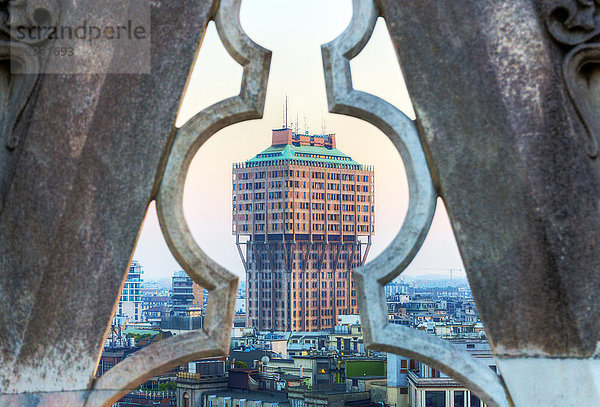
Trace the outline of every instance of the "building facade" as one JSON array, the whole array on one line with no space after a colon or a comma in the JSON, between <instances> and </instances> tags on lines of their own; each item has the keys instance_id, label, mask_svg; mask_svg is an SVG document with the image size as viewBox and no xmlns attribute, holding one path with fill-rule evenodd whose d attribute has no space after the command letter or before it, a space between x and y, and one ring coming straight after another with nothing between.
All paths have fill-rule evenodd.
<instances>
[{"instance_id":1,"label":"building facade","mask_svg":"<svg viewBox=\"0 0 600 407\"><path fill-rule=\"evenodd\" d=\"M187 316L196 317L201 316L204 302L204 289L197 284L182 270L177 270L172 277L172 307L174 316Z\"/></svg>"},{"instance_id":2,"label":"building facade","mask_svg":"<svg viewBox=\"0 0 600 407\"><path fill-rule=\"evenodd\" d=\"M160 324L162 317L169 316L172 308L172 300L171 296L142 296L142 314L144 322L149 322L155 324Z\"/></svg>"},{"instance_id":3,"label":"building facade","mask_svg":"<svg viewBox=\"0 0 600 407\"><path fill-rule=\"evenodd\" d=\"M313 331L335 326L339 315L356 314L358 309L352 271L366 260L374 231L374 167L361 165L336 148L335 134L317 135L299 134L286 127L272 132L272 145L248 161L233 165L233 220L232 229L246 272L247 325L262 330Z\"/></svg>"},{"instance_id":4,"label":"building facade","mask_svg":"<svg viewBox=\"0 0 600 407\"><path fill-rule=\"evenodd\" d=\"M454 379L420 361L411 361L411 368L407 373L408 395L408 407L486 407L485 403L472 392ZM450 341L456 348L467 352L487 365L494 372L499 373L490 349L489 344L486 340L467 340L457 339Z\"/></svg>"},{"instance_id":5,"label":"building facade","mask_svg":"<svg viewBox=\"0 0 600 407\"><path fill-rule=\"evenodd\" d=\"M120 316L127 318L131 322L142 322L142 308L141 285L143 281L143 270L138 260L132 260L124 287L119 301L117 317Z\"/></svg>"},{"instance_id":6,"label":"building facade","mask_svg":"<svg viewBox=\"0 0 600 407\"><path fill-rule=\"evenodd\" d=\"M227 378L225 374L225 370L224 361L219 359L208 359L197 362L190 362L188 366L189 372L179 372L176 379L177 385L177 407L210 407L211 404L203 403L204 394L227 389ZM213 407L217 407L216 403ZM234 407L230 405L226 407Z\"/></svg>"},{"instance_id":7,"label":"building facade","mask_svg":"<svg viewBox=\"0 0 600 407\"><path fill-rule=\"evenodd\" d=\"M140 290L142 297L151 297L156 296L158 295L159 287L158 282L154 281L144 281L141 286L141 290Z\"/></svg>"}]
</instances>

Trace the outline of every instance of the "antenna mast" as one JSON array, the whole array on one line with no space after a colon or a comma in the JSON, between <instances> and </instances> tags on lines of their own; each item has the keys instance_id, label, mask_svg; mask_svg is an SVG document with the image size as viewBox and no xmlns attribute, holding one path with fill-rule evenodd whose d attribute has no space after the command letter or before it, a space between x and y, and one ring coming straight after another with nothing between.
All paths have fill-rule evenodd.
<instances>
[{"instance_id":1,"label":"antenna mast","mask_svg":"<svg viewBox=\"0 0 600 407\"><path fill-rule=\"evenodd\" d=\"M288 126L288 97L286 94L285 99L285 127L287 130Z\"/></svg>"},{"instance_id":2,"label":"antenna mast","mask_svg":"<svg viewBox=\"0 0 600 407\"><path fill-rule=\"evenodd\" d=\"M309 134L309 132L307 120L306 115L304 115L304 120L305 134Z\"/></svg>"},{"instance_id":3,"label":"antenna mast","mask_svg":"<svg viewBox=\"0 0 600 407\"><path fill-rule=\"evenodd\" d=\"M299 124L298 113L296 113L295 131L296 134L298 134L299 130Z\"/></svg>"}]
</instances>

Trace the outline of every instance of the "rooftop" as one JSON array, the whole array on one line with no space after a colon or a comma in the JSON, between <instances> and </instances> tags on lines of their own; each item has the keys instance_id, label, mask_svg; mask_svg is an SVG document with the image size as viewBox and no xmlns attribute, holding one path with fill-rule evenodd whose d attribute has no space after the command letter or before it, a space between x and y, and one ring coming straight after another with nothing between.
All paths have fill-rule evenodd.
<instances>
[{"instance_id":1,"label":"rooftop","mask_svg":"<svg viewBox=\"0 0 600 407\"><path fill-rule=\"evenodd\" d=\"M338 164L361 165L336 148L329 148L321 146L298 146L291 144L285 144L283 145L272 145L251 159L246 161L246 163L259 163L276 160L299 160L313 162Z\"/></svg>"},{"instance_id":2,"label":"rooftop","mask_svg":"<svg viewBox=\"0 0 600 407\"><path fill-rule=\"evenodd\" d=\"M315 164L319 166L372 170L372 166L364 166L353 159L336 148L335 134L315 134L311 135L294 133L291 129L284 128L282 129L273 130L272 144L259 154L243 163L234 165L237 167L242 166L278 165L286 163L309 165Z\"/></svg>"},{"instance_id":3,"label":"rooftop","mask_svg":"<svg viewBox=\"0 0 600 407\"><path fill-rule=\"evenodd\" d=\"M228 390L210 391L205 392L209 397L213 396L222 397L231 397L235 399L244 399L254 401L263 401L269 403L283 402L287 401L287 397L286 393L282 392L251 391L238 389L226 389Z\"/></svg>"}]
</instances>

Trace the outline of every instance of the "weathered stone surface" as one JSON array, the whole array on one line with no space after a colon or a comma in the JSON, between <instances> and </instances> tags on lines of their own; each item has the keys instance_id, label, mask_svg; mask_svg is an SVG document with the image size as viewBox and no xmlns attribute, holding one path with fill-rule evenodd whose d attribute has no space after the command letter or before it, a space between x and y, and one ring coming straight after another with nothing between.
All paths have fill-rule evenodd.
<instances>
[{"instance_id":1,"label":"weathered stone surface","mask_svg":"<svg viewBox=\"0 0 600 407\"><path fill-rule=\"evenodd\" d=\"M91 74L87 75L42 75L25 110L26 126L18 124L21 140L9 159L6 187L0 221L0 338L0 393L57 391L87 389L94 372L106 332L148 204L152 198L173 131L175 116L191 65L206 25L214 10L214 2L210 0L184 0L175 2L158 1L153 3L151 27L152 49L152 73L148 75ZM73 21L82 21L87 11L75 9L68 17ZM104 12L119 13L119 8L115 2L115 8ZM110 59L110 54L97 57Z\"/></svg>"},{"instance_id":2,"label":"weathered stone surface","mask_svg":"<svg viewBox=\"0 0 600 407\"><path fill-rule=\"evenodd\" d=\"M587 135L567 93L561 71L563 51L550 39L534 1L477 1L432 0L419 2L380 0L380 5L401 63L435 181L446 205L479 310L496 355L512 356L590 357L594 355L600 336L600 289L598 244L600 237L598 160L586 154Z\"/></svg>"}]
</instances>

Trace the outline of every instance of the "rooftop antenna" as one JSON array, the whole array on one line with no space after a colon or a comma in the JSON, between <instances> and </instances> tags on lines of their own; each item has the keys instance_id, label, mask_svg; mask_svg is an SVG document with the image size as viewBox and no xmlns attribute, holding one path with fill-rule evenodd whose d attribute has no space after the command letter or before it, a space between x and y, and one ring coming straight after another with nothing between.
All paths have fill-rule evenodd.
<instances>
[{"instance_id":1,"label":"rooftop antenna","mask_svg":"<svg viewBox=\"0 0 600 407\"><path fill-rule=\"evenodd\" d=\"M286 120L285 113L286 108L285 106L286 102L284 101L282 104L282 128L283 128L287 127L285 125ZM286 97L287 99L287 96Z\"/></svg>"},{"instance_id":2,"label":"rooftop antenna","mask_svg":"<svg viewBox=\"0 0 600 407\"><path fill-rule=\"evenodd\" d=\"M324 117L323 110L321 113L322 119L321 134L324 135L326 134L326 125Z\"/></svg>"},{"instance_id":3,"label":"rooftop antenna","mask_svg":"<svg viewBox=\"0 0 600 407\"><path fill-rule=\"evenodd\" d=\"M304 115L304 120L305 134L309 134L309 130L307 120L306 115Z\"/></svg>"},{"instance_id":4,"label":"rooftop antenna","mask_svg":"<svg viewBox=\"0 0 600 407\"><path fill-rule=\"evenodd\" d=\"M299 130L299 124L298 113L296 113L295 131L296 134L298 134Z\"/></svg>"},{"instance_id":5,"label":"rooftop antenna","mask_svg":"<svg viewBox=\"0 0 600 407\"><path fill-rule=\"evenodd\" d=\"M286 94L285 99L285 127L287 130L288 126L288 97Z\"/></svg>"}]
</instances>

